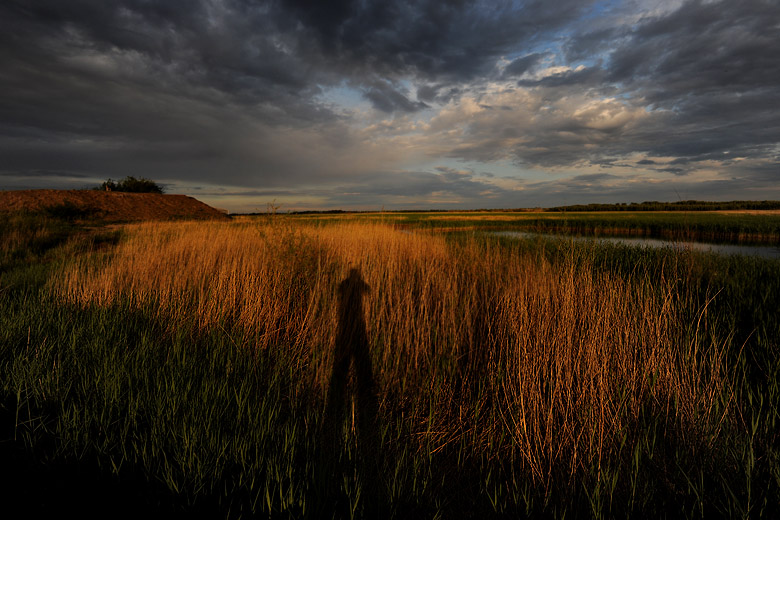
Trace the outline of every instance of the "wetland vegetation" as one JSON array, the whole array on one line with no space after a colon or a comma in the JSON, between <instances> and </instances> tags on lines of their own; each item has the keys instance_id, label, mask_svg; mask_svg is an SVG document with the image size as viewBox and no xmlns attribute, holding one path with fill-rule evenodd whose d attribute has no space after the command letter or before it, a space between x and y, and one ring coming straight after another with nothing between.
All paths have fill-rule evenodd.
<instances>
[{"instance_id":1,"label":"wetland vegetation","mask_svg":"<svg viewBox=\"0 0 780 600\"><path fill-rule=\"evenodd\" d=\"M725 212L621 212L515 211L508 212L494 211L481 211L426 213L387 213L383 215L374 214L373 218L440 230L457 230L468 229L486 231L514 230L529 232L592 236L648 237L681 241L693 241L771 245L780 245L780 215L775 211L762 211L729 213ZM360 215L340 215L329 218L360 218Z\"/></svg>"},{"instance_id":2,"label":"wetland vegetation","mask_svg":"<svg viewBox=\"0 0 780 600\"><path fill-rule=\"evenodd\" d=\"M688 517L777 518L780 495L780 372L780 261L535 237L518 239L485 235L493 227L571 223L571 214L378 214L239 217L229 222L132 224L111 229L82 227L55 217L18 217L2 223L0 253L0 447L12 511L6 516L91 516L562 518ZM656 224L666 230L776 236L777 220L709 214L627 214L580 218L580 222ZM335 426L324 418L328 407L338 406ZM368 372L352 351L357 347L370 361Z\"/></svg>"}]
</instances>

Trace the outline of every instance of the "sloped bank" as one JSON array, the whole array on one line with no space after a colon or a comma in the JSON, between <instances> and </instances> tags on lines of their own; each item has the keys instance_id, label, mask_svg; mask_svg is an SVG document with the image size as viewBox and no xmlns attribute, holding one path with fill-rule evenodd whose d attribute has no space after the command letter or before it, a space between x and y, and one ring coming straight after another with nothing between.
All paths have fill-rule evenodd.
<instances>
[{"instance_id":1,"label":"sloped bank","mask_svg":"<svg viewBox=\"0 0 780 600\"><path fill-rule=\"evenodd\" d=\"M107 222L125 222L167 220L224 220L229 218L227 214L192 197L184 195L149 194L101 191L91 190L25 190L21 191L0 191L0 213L14 213L19 212L48 214L52 216Z\"/></svg>"}]
</instances>

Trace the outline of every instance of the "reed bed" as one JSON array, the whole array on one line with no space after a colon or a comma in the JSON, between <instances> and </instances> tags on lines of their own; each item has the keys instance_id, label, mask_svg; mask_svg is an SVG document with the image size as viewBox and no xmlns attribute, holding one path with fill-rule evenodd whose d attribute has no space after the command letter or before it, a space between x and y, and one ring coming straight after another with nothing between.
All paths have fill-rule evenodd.
<instances>
[{"instance_id":1,"label":"reed bed","mask_svg":"<svg viewBox=\"0 0 780 600\"><path fill-rule=\"evenodd\" d=\"M385 454L406 449L427 455L448 454L507 464L535 485L548 487L557 479L602 478L602 464L614 459L629 440L635 439L648 414L690 451L712 444L730 418L731 389L724 349L727 343L709 334L707 309L680 295L676 283L598 272L575 258L554 265L541 254L522 253L475 236L454 242L428 232L402 230L385 223L340 223L316 226L280 220L264 222L143 224L127 226L121 243L108 251L71 260L51 282L51 291L62 301L84 307L126 304L151 311L171 328L190 326L199 332L220 328L232 334L240 346L285 355L285 377L307 391L307 398L290 398L320 415L326 403L339 318L339 285L355 268L369 287L363 305Z\"/></svg>"}]
</instances>

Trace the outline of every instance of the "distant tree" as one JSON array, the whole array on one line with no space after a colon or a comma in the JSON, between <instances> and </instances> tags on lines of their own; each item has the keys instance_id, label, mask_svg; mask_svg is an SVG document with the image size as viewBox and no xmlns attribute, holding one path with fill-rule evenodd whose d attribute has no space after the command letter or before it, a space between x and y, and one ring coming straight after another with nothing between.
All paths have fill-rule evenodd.
<instances>
[{"instance_id":1,"label":"distant tree","mask_svg":"<svg viewBox=\"0 0 780 600\"><path fill-rule=\"evenodd\" d=\"M137 178L133 176L127 176L121 180L116 182L111 179L108 179L95 189L109 191L137 193L151 193L164 194L164 186L158 184L152 180L145 178Z\"/></svg>"}]
</instances>

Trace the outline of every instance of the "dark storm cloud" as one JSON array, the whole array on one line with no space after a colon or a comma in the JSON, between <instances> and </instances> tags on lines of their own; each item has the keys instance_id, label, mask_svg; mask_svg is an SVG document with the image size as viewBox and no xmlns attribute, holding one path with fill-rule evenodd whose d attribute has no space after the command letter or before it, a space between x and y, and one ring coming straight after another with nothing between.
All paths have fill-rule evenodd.
<instances>
[{"instance_id":1,"label":"dark storm cloud","mask_svg":"<svg viewBox=\"0 0 780 600\"><path fill-rule=\"evenodd\" d=\"M488 161L511 156L519 163L543 168L607 164L636 153L659 158L683 158L693 163L665 168L676 175L696 170L698 162L715 161L727 166L730 159L767 157L780 142L780 113L777 109L780 87L780 4L758 0L745 2L687 2L674 12L640 19L636 24L587 32L572 37L565 46L568 59L590 59L590 67L574 62L556 69L524 75L517 83L539 101L533 107L516 106L515 117L500 119L477 118L449 155L466 160ZM600 105L598 99L612 99ZM513 118L519 125L510 126Z\"/></svg>"},{"instance_id":2,"label":"dark storm cloud","mask_svg":"<svg viewBox=\"0 0 780 600\"><path fill-rule=\"evenodd\" d=\"M773 1L759 0L704 2L698 0L684 3L679 10L665 16L641 21L622 46L613 53L609 71L611 79L626 84L654 81L648 100L662 102L679 98L682 93L693 91L697 93L752 91L768 86L777 86L780 67L776 59L780 44L776 29L780 21L780 5Z\"/></svg>"},{"instance_id":3,"label":"dark storm cloud","mask_svg":"<svg viewBox=\"0 0 780 600\"><path fill-rule=\"evenodd\" d=\"M0 4L0 176L66 180L135 174L173 180L269 189L338 187L344 200L359 192L383 198L462 198L475 203L517 201L518 195L462 171L429 170L445 157L478 162L504 161L537 168L634 169L675 179L717 166L723 191L732 189L733 181L771 188L780 140L780 34L780 6L775 0L685 1L678 10L647 12L642 2L425 0L198 0L184 4L176 0L7 0ZM559 188L548 182L535 190L544 191L630 193L615 180L569 179ZM428 162L418 167L406 158L407 149ZM337 90L347 90L341 105Z\"/></svg>"},{"instance_id":4,"label":"dark storm cloud","mask_svg":"<svg viewBox=\"0 0 780 600\"><path fill-rule=\"evenodd\" d=\"M476 179L472 173L444 167L437 167L434 172L420 172L408 171L373 173L360 182L336 189L332 201L342 200L346 198L353 198L355 203L366 205L374 205L403 203L406 198L436 198L456 204L468 200L478 200L488 197L494 200L504 198L514 194L501 187Z\"/></svg>"},{"instance_id":5,"label":"dark storm cloud","mask_svg":"<svg viewBox=\"0 0 780 600\"><path fill-rule=\"evenodd\" d=\"M300 199L302 192L282 189L268 190L255 190L224 195L232 197L225 203L234 211L251 212L267 210L267 202L244 202L240 196L274 198L282 211L318 209L378 210L384 208L394 210L416 209L421 207L421 202L430 203L438 209L459 208L477 205L487 200L491 205L508 207L517 204L520 197L513 191L480 180L471 172L439 166L432 172L409 171L377 172L367 173L357 178L353 183L328 189L308 188L303 195L318 198L314 201Z\"/></svg>"},{"instance_id":6,"label":"dark storm cloud","mask_svg":"<svg viewBox=\"0 0 780 600\"><path fill-rule=\"evenodd\" d=\"M424 102L410 100L404 92L398 89L387 82L381 81L372 84L366 87L363 92L364 97L369 100L376 109L386 113L391 113L397 111L410 113L428 107Z\"/></svg>"},{"instance_id":7,"label":"dark storm cloud","mask_svg":"<svg viewBox=\"0 0 780 600\"><path fill-rule=\"evenodd\" d=\"M191 3L184 12L178 2L145 2L129 0L108 3L79 0L65 3L38 1L27 8L13 2L0 9L0 14L9 31L3 31L3 78L24 88L28 95L41 96L46 89L52 97L69 92L83 101L89 100L89 92L109 94L119 85L144 91L165 92L212 100L214 92L230 98L232 103L253 105L266 101L282 108L285 115L300 118L318 118L318 114L309 114L303 95L316 91L316 86L328 79L316 67L291 53L260 10L238 14L219 3Z\"/></svg>"},{"instance_id":8,"label":"dark storm cloud","mask_svg":"<svg viewBox=\"0 0 780 600\"><path fill-rule=\"evenodd\" d=\"M428 85L424 84L419 87L417 91L417 96L420 101L427 102L437 102L441 104L445 104L459 97L464 91L463 87L453 86L449 84L442 84Z\"/></svg>"},{"instance_id":9,"label":"dark storm cloud","mask_svg":"<svg viewBox=\"0 0 780 600\"><path fill-rule=\"evenodd\" d=\"M681 157L700 162L765 157L780 141L780 111L776 110L780 89L780 3L752 0L745 2L687 2L673 12L641 19L633 25L603 27L572 36L563 47L570 64L536 74L528 68L539 64L538 54L518 59L505 69L526 72L516 85L545 100L518 119L522 136L508 119L476 121L450 155L466 160L493 160L510 155L520 163L546 168L589 164L602 165L633 153L669 158ZM599 98L614 98L610 111L614 112L620 104L631 119L598 119L594 108L590 117L582 107ZM580 97L580 106L567 105L566 100ZM687 170L675 167L673 173L688 172L696 166L691 164Z\"/></svg>"},{"instance_id":10,"label":"dark storm cloud","mask_svg":"<svg viewBox=\"0 0 780 600\"><path fill-rule=\"evenodd\" d=\"M0 10L4 25L3 45L11 65L39 74L56 66L68 67L67 60L75 56L99 58L123 58L123 72L113 74L125 80L154 80L158 87L185 83L228 93L232 100L252 103L269 99L282 105L310 95L320 86L346 79L371 85L379 78L420 77L437 86L440 80L465 81L488 74L499 56L573 20L588 2L564 0L553 8L540 1L498 4L469 1L413 0L256 2L239 0L191 2L185 11L177 0L104 2L97 0L36 0L30 3L8 2ZM70 64L71 75L84 75ZM383 91L370 89L368 93L375 94Z\"/></svg>"},{"instance_id":11,"label":"dark storm cloud","mask_svg":"<svg viewBox=\"0 0 780 600\"><path fill-rule=\"evenodd\" d=\"M501 2L466 0L338 0L334 2L319 2L315 0L295 0L277 4L283 23L301 25L305 34L315 40L319 50L329 58L354 69L389 76L417 76L430 79L465 81L482 76L493 69L496 59L503 54L533 43L575 20L593 1L560 0L554 4L540 0Z\"/></svg>"},{"instance_id":12,"label":"dark storm cloud","mask_svg":"<svg viewBox=\"0 0 780 600\"><path fill-rule=\"evenodd\" d=\"M568 86L598 86L603 80L603 73L602 69L598 67L567 71L547 76L540 79L521 79L517 82L517 86L534 88L538 87L549 88Z\"/></svg>"},{"instance_id":13,"label":"dark storm cloud","mask_svg":"<svg viewBox=\"0 0 780 600\"><path fill-rule=\"evenodd\" d=\"M0 5L0 157L7 169L47 168L92 173L152 170L162 177L192 178L251 185L269 179L350 176L348 166L328 166L336 154L356 145L343 118L319 100L320 91L345 82L358 89L377 111L405 114L426 108L428 100L444 101L457 96L472 79L486 77L502 54L546 35L575 18L586 2L567 0L554 8L541 1L501 3L381 0L355 2L197 1L183 5L177 0L105 2L101 0L10 0ZM419 85L416 100L399 81L412 77ZM304 152L298 152L289 141L307 131ZM320 147L320 156L301 164L312 144Z\"/></svg>"},{"instance_id":14,"label":"dark storm cloud","mask_svg":"<svg viewBox=\"0 0 780 600\"><path fill-rule=\"evenodd\" d=\"M439 173L415 172L375 173L363 183L342 187L336 190L313 192L322 196L317 202L295 200L294 193L275 192L265 196L276 196L282 211L335 208L361 210L378 210L382 208L394 210L418 209L422 207L441 209L543 207L590 203L600 203L691 200L764 200L776 197L780 190L776 175L771 173L769 164L756 171L747 170L738 177L697 182L632 180L628 181L610 175L578 176L534 183L528 182L518 189L510 190L473 180L470 175L450 182ZM240 205L242 211L266 210L266 203Z\"/></svg>"},{"instance_id":15,"label":"dark storm cloud","mask_svg":"<svg viewBox=\"0 0 780 600\"><path fill-rule=\"evenodd\" d=\"M515 59L504 68L504 76L520 76L526 73L530 69L539 63L544 54L540 53L534 53Z\"/></svg>"},{"instance_id":16,"label":"dark storm cloud","mask_svg":"<svg viewBox=\"0 0 780 600\"><path fill-rule=\"evenodd\" d=\"M0 8L0 124L0 159L6 171L22 172L34 168L80 172L93 176L122 176L132 171L155 177L240 184L285 182L293 175L302 182L349 173L343 154L351 134L333 113L312 98L332 76L294 54L265 17L269 9L258 8L239 13L222 3L191 3L184 12L175 2L61 2L4 3ZM308 146L315 144L329 155L330 165L295 146L301 131L309 131ZM301 170L301 159L314 161Z\"/></svg>"},{"instance_id":17,"label":"dark storm cloud","mask_svg":"<svg viewBox=\"0 0 780 600\"><path fill-rule=\"evenodd\" d=\"M660 17L643 20L623 38L623 42L612 52L607 70L607 79L653 109L669 111L666 137L660 132L648 132L644 145L649 153L661 156L701 156L718 152L731 151L747 156L767 145L780 142L780 112L776 109L780 91L780 4L774 1L759 0L708 2L696 1L684 3L677 11Z\"/></svg>"}]
</instances>

